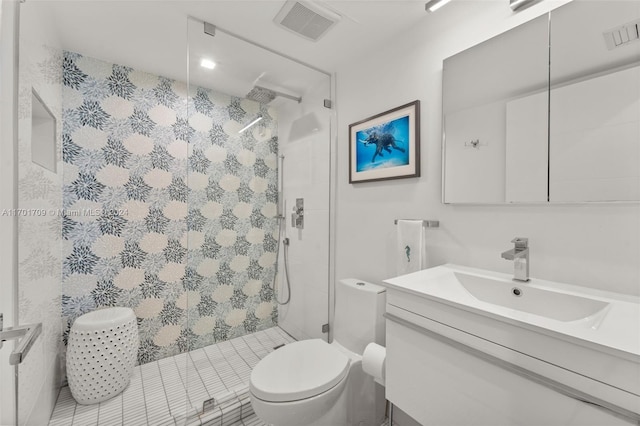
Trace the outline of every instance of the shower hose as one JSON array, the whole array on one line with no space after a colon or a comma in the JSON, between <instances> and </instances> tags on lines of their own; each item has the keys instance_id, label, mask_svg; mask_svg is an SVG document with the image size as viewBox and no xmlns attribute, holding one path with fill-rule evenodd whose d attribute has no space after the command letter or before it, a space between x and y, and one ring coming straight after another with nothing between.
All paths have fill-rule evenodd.
<instances>
[{"instance_id":1,"label":"shower hose","mask_svg":"<svg viewBox=\"0 0 640 426\"><path fill-rule=\"evenodd\" d=\"M276 260L275 265L275 273L274 275L272 289L274 293L274 298L277 304L282 305L288 304L291 298L291 292L289 276L288 259L289 238L287 236L281 241L282 228L283 224L285 224L285 220L284 215L278 215L278 243ZM276 282L278 274L278 270L280 250L280 245L282 241L283 246L284 262L285 281L287 285L287 297L285 301L280 301L277 294L276 289Z\"/></svg>"}]
</instances>

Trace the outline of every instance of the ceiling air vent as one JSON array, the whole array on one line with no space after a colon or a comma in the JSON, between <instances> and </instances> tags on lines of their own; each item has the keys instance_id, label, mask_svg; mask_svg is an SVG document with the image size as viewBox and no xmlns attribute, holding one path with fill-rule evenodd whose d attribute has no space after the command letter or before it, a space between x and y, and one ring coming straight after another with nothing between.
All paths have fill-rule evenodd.
<instances>
[{"instance_id":1,"label":"ceiling air vent","mask_svg":"<svg viewBox=\"0 0 640 426\"><path fill-rule=\"evenodd\" d=\"M334 25L341 19L340 15L328 10L313 2L309 1L288 0L274 19L275 23L311 41L316 41L326 34L330 28Z\"/></svg>"},{"instance_id":2,"label":"ceiling air vent","mask_svg":"<svg viewBox=\"0 0 640 426\"><path fill-rule=\"evenodd\" d=\"M640 20L628 23L622 26L603 33L608 50L612 50L618 47L625 45L630 42L640 40Z\"/></svg>"}]
</instances>

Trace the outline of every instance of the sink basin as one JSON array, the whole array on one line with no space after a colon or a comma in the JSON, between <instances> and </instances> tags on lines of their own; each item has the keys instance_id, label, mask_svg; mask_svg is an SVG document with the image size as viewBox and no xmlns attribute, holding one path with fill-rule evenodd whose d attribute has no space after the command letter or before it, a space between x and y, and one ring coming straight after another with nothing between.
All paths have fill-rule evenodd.
<instances>
[{"instance_id":1,"label":"sink basin","mask_svg":"<svg viewBox=\"0 0 640 426\"><path fill-rule=\"evenodd\" d=\"M426 330L426 334L460 348L470 348L499 359L508 365L516 366L518 371L530 371L577 390L575 395L585 394L595 396L603 406L620 407L634 419L635 425L640 415L640 298L577 285L534 278L527 282L514 281L510 274L450 264L445 264L431 268L385 280L383 284L387 289L386 314L388 321L409 325L416 330Z\"/></svg>"},{"instance_id":2,"label":"sink basin","mask_svg":"<svg viewBox=\"0 0 640 426\"><path fill-rule=\"evenodd\" d=\"M625 352L637 360L640 355L640 298L580 286L534 278L525 283L512 280L512 275L451 264L446 264L382 281L385 286L422 298L506 323L528 328L543 333L557 335L587 344L594 344L601 348Z\"/></svg>"},{"instance_id":3,"label":"sink basin","mask_svg":"<svg viewBox=\"0 0 640 426\"><path fill-rule=\"evenodd\" d=\"M528 286L527 283L519 283L490 278L458 272L454 272L455 277L463 288L478 300L512 309L537 315L561 321L575 321L585 319L596 315L609 305L607 302L571 294L554 292L545 289Z\"/></svg>"}]
</instances>

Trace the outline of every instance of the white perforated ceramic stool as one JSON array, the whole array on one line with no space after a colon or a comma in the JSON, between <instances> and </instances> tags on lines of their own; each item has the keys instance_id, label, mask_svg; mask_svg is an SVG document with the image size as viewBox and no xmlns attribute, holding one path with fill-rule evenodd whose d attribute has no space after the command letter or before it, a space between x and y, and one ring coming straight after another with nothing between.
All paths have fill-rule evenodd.
<instances>
[{"instance_id":1,"label":"white perforated ceramic stool","mask_svg":"<svg viewBox=\"0 0 640 426\"><path fill-rule=\"evenodd\" d=\"M66 366L69 386L72 394L76 401L81 404L94 404L108 399L122 392L128 385L137 357L139 340L136 317L132 309L121 307L113 307L94 311L83 315L76 319L71 328L68 341Z\"/></svg>"}]
</instances>

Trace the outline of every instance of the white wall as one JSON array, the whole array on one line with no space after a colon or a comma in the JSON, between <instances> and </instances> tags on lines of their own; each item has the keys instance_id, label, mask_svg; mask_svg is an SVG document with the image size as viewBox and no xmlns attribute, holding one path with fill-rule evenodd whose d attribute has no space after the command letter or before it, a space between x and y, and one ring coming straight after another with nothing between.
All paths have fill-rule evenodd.
<instances>
[{"instance_id":1,"label":"white wall","mask_svg":"<svg viewBox=\"0 0 640 426\"><path fill-rule=\"evenodd\" d=\"M336 279L349 276L376 282L395 275L395 227L392 221L397 218L419 218L440 220L440 228L427 230L429 265L436 265L448 262L512 273L513 263L501 259L500 252L511 248L510 240L516 236L529 237L531 251L531 275L535 277L636 295L640 294L640 210L639 204L600 204L525 206L492 206L446 205L441 204L442 61L448 57L561 5L567 1L545 1L516 14L512 13L506 1L471 1L457 0L432 15L426 13L421 23L391 40L374 54L363 56L341 66L337 71L338 127L336 258ZM348 124L414 100L421 100L421 178L349 185L348 180Z\"/></svg>"},{"instance_id":2,"label":"white wall","mask_svg":"<svg viewBox=\"0 0 640 426\"><path fill-rule=\"evenodd\" d=\"M280 241L286 236L290 239L289 254L289 274L291 290L291 302L287 305L279 306L278 325L297 339L321 338L326 340L328 336L321 331L323 324L328 323L329 295L329 210L330 115L332 111L323 107L323 100L330 98L330 80L328 75L325 80L302 95L303 99L301 104L289 102L279 109L278 116L279 148L280 154L284 155L284 199L287 206L284 210L286 234L281 235ZM308 114L314 114L320 125L317 131L305 137L297 138L291 132L293 121ZM291 226L291 214L297 198L304 198L304 229L300 230ZM279 281L278 299L282 301L286 298L287 292L284 278L283 245L280 246Z\"/></svg>"},{"instance_id":3,"label":"white wall","mask_svg":"<svg viewBox=\"0 0 640 426\"><path fill-rule=\"evenodd\" d=\"M441 94L442 60L447 57L536 16L565 2L546 1L517 14L511 12L506 1L457 1L431 15L426 14L423 22L380 48L376 54L363 57L341 67L338 72L338 98L339 141L338 166L336 278L351 276L377 281L394 275L394 218L420 218L441 220L441 228L428 231L430 265L451 262L510 273L514 265L500 258L500 253L511 246L509 241L516 236L529 237L531 249L531 276L631 294L640 294L640 209L638 204L613 204L534 206L482 206L442 205L441 200ZM415 99L422 101L421 133L422 177L404 180L348 185L347 142L348 124Z\"/></svg>"}]
</instances>

